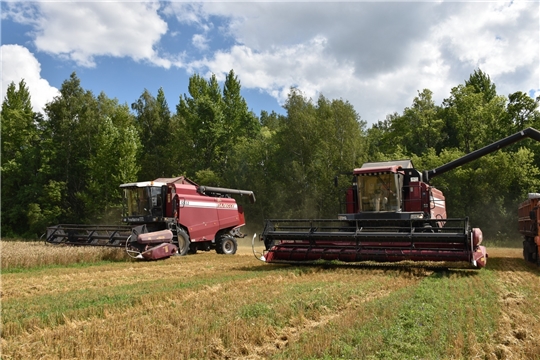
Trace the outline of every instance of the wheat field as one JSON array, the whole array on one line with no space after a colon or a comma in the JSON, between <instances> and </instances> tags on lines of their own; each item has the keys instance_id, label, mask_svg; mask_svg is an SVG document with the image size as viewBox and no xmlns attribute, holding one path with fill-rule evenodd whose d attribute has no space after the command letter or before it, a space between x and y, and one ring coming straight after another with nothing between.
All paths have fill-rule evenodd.
<instances>
[{"instance_id":1,"label":"wheat field","mask_svg":"<svg viewBox=\"0 0 540 360\"><path fill-rule=\"evenodd\" d=\"M490 248L488 266L481 270L451 269L404 266L363 266L335 265L301 266L266 264L256 259L247 246L231 257L209 252L152 262L132 261L118 249L53 247L41 243L2 242L1 254L2 266L2 359L385 359L540 359L540 269L522 260L520 249Z\"/></svg>"}]
</instances>

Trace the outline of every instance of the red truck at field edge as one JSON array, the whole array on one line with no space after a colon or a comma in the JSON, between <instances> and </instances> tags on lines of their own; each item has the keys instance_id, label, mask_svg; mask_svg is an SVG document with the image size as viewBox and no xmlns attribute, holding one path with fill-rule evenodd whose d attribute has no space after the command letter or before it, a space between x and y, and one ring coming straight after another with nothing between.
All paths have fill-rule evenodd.
<instances>
[{"instance_id":1,"label":"red truck at field edge","mask_svg":"<svg viewBox=\"0 0 540 360\"><path fill-rule=\"evenodd\" d=\"M527 200L519 204L518 209L518 223L519 231L523 237L523 255L525 260L536 264L540 266L540 256L539 258L540 250L540 193L530 193Z\"/></svg>"}]
</instances>

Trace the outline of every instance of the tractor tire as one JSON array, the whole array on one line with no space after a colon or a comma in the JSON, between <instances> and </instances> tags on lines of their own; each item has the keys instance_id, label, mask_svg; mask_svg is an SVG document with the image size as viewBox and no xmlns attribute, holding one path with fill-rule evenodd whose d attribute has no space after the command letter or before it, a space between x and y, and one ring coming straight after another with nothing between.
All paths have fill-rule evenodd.
<instances>
[{"instance_id":1,"label":"tractor tire","mask_svg":"<svg viewBox=\"0 0 540 360\"><path fill-rule=\"evenodd\" d=\"M229 235L224 235L226 236L221 236L216 244L216 252L219 254L230 255L234 255L236 252L238 247L237 242L235 238Z\"/></svg>"},{"instance_id":2,"label":"tractor tire","mask_svg":"<svg viewBox=\"0 0 540 360\"><path fill-rule=\"evenodd\" d=\"M188 234L183 230L178 228L177 232L178 246L178 255L183 256L185 256L188 252L190 248L190 242Z\"/></svg>"}]
</instances>

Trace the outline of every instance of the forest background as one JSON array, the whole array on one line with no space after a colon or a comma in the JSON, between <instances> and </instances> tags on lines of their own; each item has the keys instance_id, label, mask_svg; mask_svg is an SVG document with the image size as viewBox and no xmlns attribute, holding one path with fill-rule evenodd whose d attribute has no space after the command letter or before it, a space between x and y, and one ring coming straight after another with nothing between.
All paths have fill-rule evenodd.
<instances>
[{"instance_id":1,"label":"forest background","mask_svg":"<svg viewBox=\"0 0 540 360\"><path fill-rule=\"evenodd\" d=\"M308 99L299 89L291 88L284 107L285 115L264 111L258 116L252 112L241 94L241 84L232 69L221 86L215 77L206 79L195 73L190 79L187 93L181 94L175 112L171 112L161 88L155 96L146 88L133 104L122 104L102 92L97 96L83 88L75 72L62 84L59 95L46 105L42 113L32 111L30 94L24 81L9 84L1 111L1 237L37 238L49 226L62 223L119 223L123 202L119 184L183 175L202 185L254 190L258 201L254 205L241 198L237 201L244 206L248 228L262 228L264 218L334 218L343 210L344 190L351 180L350 172L368 161L411 159L419 171L432 169L528 127L540 128L539 98L534 99L520 91L507 95L499 95L489 75L477 68L464 83L451 88L450 95L440 105L435 104L430 89L420 90L410 106L369 127L349 102L343 99ZM517 236L517 204L524 200L529 192L540 192L540 143L526 139L433 179L430 183L445 193L449 217L469 217L474 226L482 228L485 238L505 240ZM336 174L339 178L339 187L333 186Z\"/></svg>"}]
</instances>

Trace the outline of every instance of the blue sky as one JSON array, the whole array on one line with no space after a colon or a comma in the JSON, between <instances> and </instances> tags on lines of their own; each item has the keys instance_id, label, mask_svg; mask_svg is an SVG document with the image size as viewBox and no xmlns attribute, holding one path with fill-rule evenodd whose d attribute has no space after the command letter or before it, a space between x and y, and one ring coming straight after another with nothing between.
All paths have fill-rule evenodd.
<instances>
[{"instance_id":1,"label":"blue sky","mask_svg":"<svg viewBox=\"0 0 540 360\"><path fill-rule=\"evenodd\" d=\"M424 87L432 90L437 104L449 95L452 87L463 83L475 69L480 68L490 76L502 96L521 90L533 96L540 96L540 18L540 4L536 1L446 2L442 1L406 2L353 1L343 2L191 2L73 1L25 2L1 1L2 100L9 83L24 78L30 89L34 108L37 112L57 94L62 82L76 71L83 88L98 94L102 91L123 103L134 103L146 88L156 96L158 88L163 88L172 111L187 89L188 79L195 72L208 78L213 73L221 81L232 68L242 83L242 93L251 109L259 116L261 110L284 112L282 107L291 86L297 87L308 97L315 99L321 94L330 99L342 99L350 102L363 120L373 123L412 104L413 99Z\"/></svg>"}]
</instances>

